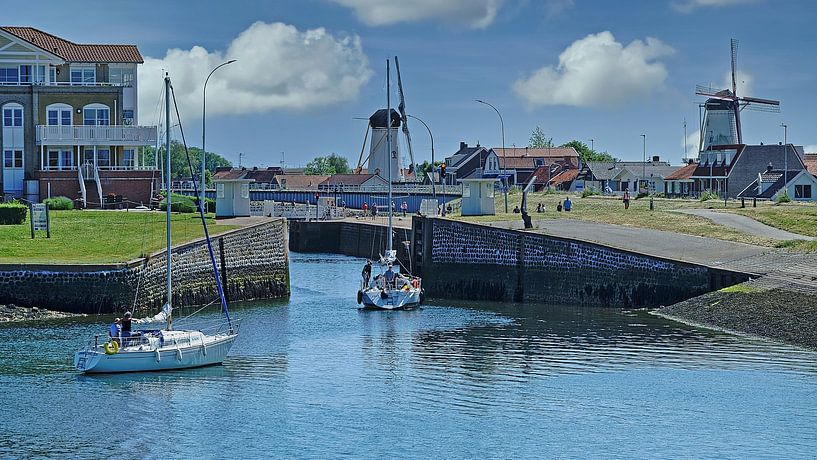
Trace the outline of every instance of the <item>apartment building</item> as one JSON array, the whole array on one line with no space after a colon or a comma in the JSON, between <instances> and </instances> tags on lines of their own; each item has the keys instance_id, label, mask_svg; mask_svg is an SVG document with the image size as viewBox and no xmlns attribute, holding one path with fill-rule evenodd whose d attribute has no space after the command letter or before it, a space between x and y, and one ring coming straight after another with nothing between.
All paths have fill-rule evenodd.
<instances>
[{"instance_id":1,"label":"apartment building","mask_svg":"<svg viewBox=\"0 0 817 460\"><path fill-rule=\"evenodd\" d=\"M140 126L138 122L138 96L137 66L144 61L136 45L78 44L31 27L0 27L0 109L2 129L0 133L2 156L0 180L3 196L38 201L51 196L66 196L90 207L99 207L108 196L136 203L147 203L157 184L159 175L153 158L144 158L143 149L156 143L157 131L156 126Z\"/></svg>"}]
</instances>

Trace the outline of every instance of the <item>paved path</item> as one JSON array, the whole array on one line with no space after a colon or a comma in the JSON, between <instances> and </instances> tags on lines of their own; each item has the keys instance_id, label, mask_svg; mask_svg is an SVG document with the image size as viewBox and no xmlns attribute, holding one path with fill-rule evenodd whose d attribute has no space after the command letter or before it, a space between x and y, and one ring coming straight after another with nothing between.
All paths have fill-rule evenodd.
<instances>
[{"instance_id":1,"label":"paved path","mask_svg":"<svg viewBox=\"0 0 817 460\"><path fill-rule=\"evenodd\" d=\"M733 213L716 211L709 209L687 209L674 211L677 212L703 217L716 223L742 232L760 237L778 240L814 240L813 237L798 234L779 229L759 222L749 217Z\"/></svg>"},{"instance_id":2,"label":"paved path","mask_svg":"<svg viewBox=\"0 0 817 460\"><path fill-rule=\"evenodd\" d=\"M809 292L817 292L817 257L813 254L797 252L663 231L567 219L533 220L535 232L555 236L580 240L654 256L707 266L748 273L758 277L757 283L769 287L782 287ZM522 229L522 221L513 221L494 222L489 225L501 228Z\"/></svg>"}]
</instances>

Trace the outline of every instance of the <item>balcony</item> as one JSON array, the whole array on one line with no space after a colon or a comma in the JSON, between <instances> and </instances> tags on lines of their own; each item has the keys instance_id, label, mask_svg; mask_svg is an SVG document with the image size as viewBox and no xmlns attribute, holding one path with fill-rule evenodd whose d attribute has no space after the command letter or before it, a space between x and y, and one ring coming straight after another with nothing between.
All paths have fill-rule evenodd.
<instances>
[{"instance_id":1,"label":"balcony","mask_svg":"<svg viewBox=\"0 0 817 460\"><path fill-rule=\"evenodd\" d=\"M108 146L145 146L154 145L157 140L157 128L153 126L130 126L118 125L96 126L73 125L67 126L58 126L36 125L36 139L37 145L76 145L91 146L95 145Z\"/></svg>"}]
</instances>

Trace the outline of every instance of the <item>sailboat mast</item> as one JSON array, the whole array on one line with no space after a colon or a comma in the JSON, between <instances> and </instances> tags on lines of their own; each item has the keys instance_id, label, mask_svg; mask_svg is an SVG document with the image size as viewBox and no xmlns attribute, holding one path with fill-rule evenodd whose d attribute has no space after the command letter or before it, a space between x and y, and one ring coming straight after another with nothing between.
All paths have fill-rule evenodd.
<instances>
[{"instance_id":1,"label":"sailboat mast","mask_svg":"<svg viewBox=\"0 0 817 460\"><path fill-rule=\"evenodd\" d=\"M165 176L166 184L166 243L167 247L166 258L166 289L167 305L172 307L172 303L171 250L172 249L171 242L171 149L170 124L171 120L170 109L170 79L166 72L165 81L165 92L166 108L165 112L166 118L165 122L166 140L166 172ZM170 312L167 319L167 329L170 330L172 324Z\"/></svg>"},{"instance_id":2,"label":"sailboat mast","mask_svg":"<svg viewBox=\"0 0 817 460\"><path fill-rule=\"evenodd\" d=\"M387 90L387 111L386 134L388 158L387 163L388 197L388 201L387 205L389 210L388 217L387 251L390 256L393 247L392 236L392 219L393 215L392 202L392 153L391 138L390 134L391 130L391 117L390 94L390 64L388 58L386 61L387 66L386 71L387 80L386 84Z\"/></svg>"}]
</instances>

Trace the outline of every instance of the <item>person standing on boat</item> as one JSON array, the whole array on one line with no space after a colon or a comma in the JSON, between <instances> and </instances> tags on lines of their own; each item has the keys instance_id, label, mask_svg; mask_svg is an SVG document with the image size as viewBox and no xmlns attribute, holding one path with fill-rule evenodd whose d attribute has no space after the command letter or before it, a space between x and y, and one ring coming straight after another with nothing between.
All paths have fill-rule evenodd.
<instances>
[{"instance_id":1,"label":"person standing on boat","mask_svg":"<svg viewBox=\"0 0 817 460\"><path fill-rule=\"evenodd\" d=\"M123 340L122 346L127 344L128 340L126 340L132 336L132 324L133 320L131 312L127 311L124 316L121 320L121 336Z\"/></svg>"},{"instance_id":2,"label":"person standing on boat","mask_svg":"<svg viewBox=\"0 0 817 460\"><path fill-rule=\"evenodd\" d=\"M363 283L364 288L368 286L371 275L372 269L372 265L371 260L367 260L366 264L364 266L362 271Z\"/></svg>"},{"instance_id":3,"label":"person standing on boat","mask_svg":"<svg viewBox=\"0 0 817 460\"><path fill-rule=\"evenodd\" d=\"M384 274L386 283L387 290L389 288L393 288L394 286L394 282L396 274L393 270L392 264L389 264L387 270Z\"/></svg>"},{"instance_id":4,"label":"person standing on boat","mask_svg":"<svg viewBox=\"0 0 817 460\"><path fill-rule=\"evenodd\" d=\"M109 334L112 341L119 343L120 339L121 319L119 318L115 318L114 322L111 324Z\"/></svg>"}]
</instances>

